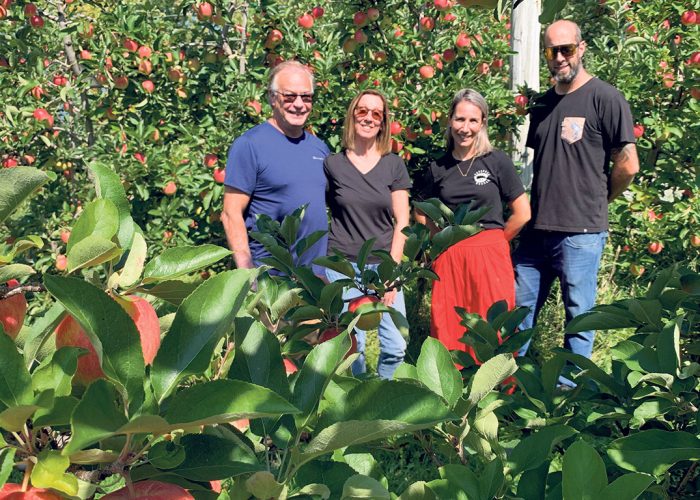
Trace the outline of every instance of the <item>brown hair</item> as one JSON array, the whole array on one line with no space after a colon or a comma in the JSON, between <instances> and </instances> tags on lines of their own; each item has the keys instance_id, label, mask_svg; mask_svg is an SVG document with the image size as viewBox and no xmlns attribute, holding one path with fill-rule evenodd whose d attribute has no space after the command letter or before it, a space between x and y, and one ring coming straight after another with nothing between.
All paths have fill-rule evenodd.
<instances>
[{"instance_id":1,"label":"brown hair","mask_svg":"<svg viewBox=\"0 0 700 500\"><path fill-rule=\"evenodd\" d=\"M389 122L389 111L387 99L381 92L371 89L361 91L352 101L349 106L344 120L342 144L345 149L354 150L355 144L355 118L354 113L360 99L365 95L373 95L378 97L382 100L383 106L383 117L379 133L376 138L376 145L378 152L382 155L389 153L391 149L390 142L391 138Z\"/></svg>"},{"instance_id":2,"label":"brown hair","mask_svg":"<svg viewBox=\"0 0 700 500\"><path fill-rule=\"evenodd\" d=\"M483 123L481 129L475 139L475 156L480 156L491 152L493 149L488 136L488 105L484 97L478 92L472 89L462 89L455 94L452 101L449 113L449 122L453 118L457 105L462 102L468 102L476 106L481 111ZM454 140L452 136L451 126L448 125L446 131L447 149L450 153L454 148Z\"/></svg>"}]
</instances>

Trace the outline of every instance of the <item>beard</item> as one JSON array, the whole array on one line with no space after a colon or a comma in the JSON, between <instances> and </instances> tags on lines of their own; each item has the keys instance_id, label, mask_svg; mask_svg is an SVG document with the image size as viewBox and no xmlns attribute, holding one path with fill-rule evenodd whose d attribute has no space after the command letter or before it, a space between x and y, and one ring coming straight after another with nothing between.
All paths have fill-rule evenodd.
<instances>
[{"instance_id":1,"label":"beard","mask_svg":"<svg viewBox=\"0 0 700 500\"><path fill-rule=\"evenodd\" d=\"M569 63L569 67L570 71L566 74L562 74L555 70L550 68L550 73L556 82L564 84L570 84L576 77L579 72L581 64L579 59L574 64L572 60Z\"/></svg>"}]
</instances>

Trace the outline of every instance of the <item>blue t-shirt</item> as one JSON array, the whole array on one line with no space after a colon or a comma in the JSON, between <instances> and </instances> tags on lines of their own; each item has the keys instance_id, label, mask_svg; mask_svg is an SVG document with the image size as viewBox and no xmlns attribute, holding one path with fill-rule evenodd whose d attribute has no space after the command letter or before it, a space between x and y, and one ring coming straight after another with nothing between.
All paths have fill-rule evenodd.
<instances>
[{"instance_id":1,"label":"blue t-shirt","mask_svg":"<svg viewBox=\"0 0 700 500\"><path fill-rule=\"evenodd\" d=\"M328 231L328 223L325 204L326 180L323 169L323 162L330 151L323 141L305 131L300 138L289 138L269 123L265 122L250 129L234 141L229 150L226 167L224 184L250 195L250 202L244 214L247 231L254 228L257 215L264 214L280 222L300 206L308 204L306 211L298 232L299 239L319 230ZM326 254L328 236L324 236L312 247L304 253L296 264L310 266L313 259ZM261 265L260 259L269 255L260 243L251 238L249 244L254 264Z\"/></svg>"}]
</instances>

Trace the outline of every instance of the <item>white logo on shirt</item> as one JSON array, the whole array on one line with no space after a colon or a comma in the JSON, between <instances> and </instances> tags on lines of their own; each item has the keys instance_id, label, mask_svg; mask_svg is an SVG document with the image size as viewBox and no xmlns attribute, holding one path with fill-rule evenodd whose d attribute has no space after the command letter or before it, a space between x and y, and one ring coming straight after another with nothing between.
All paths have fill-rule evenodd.
<instances>
[{"instance_id":1,"label":"white logo on shirt","mask_svg":"<svg viewBox=\"0 0 700 500\"><path fill-rule=\"evenodd\" d=\"M317 160L322 160L323 162L324 158L322 157L312 156L312 159Z\"/></svg>"},{"instance_id":2,"label":"white logo on shirt","mask_svg":"<svg viewBox=\"0 0 700 500\"><path fill-rule=\"evenodd\" d=\"M487 170L478 170L474 175L474 181L476 185L484 185L490 182L489 175L489 171Z\"/></svg>"}]
</instances>

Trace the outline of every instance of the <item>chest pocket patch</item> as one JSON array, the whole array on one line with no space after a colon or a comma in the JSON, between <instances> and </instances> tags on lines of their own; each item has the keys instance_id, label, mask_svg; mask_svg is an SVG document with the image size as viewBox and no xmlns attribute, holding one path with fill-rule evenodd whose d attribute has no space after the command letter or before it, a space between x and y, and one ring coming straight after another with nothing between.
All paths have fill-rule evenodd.
<instances>
[{"instance_id":1,"label":"chest pocket patch","mask_svg":"<svg viewBox=\"0 0 700 500\"><path fill-rule=\"evenodd\" d=\"M489 172L486 170L480 170L474 173L474 180L475 184L480 186L486 184L490 182L489 176Z\"/></svg>"},{"instance_id":2,"label":"chest pocket patch","mask_svg":"<svg viewBox=\"0 0 700 500\"><path fill-rule=\"evenodd\" d=\"M572 144L582 139L584 131L585 119L584 117L565 117L561 126L561 138L570 144Z\"/></svg>"}]
</instances>

